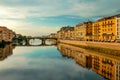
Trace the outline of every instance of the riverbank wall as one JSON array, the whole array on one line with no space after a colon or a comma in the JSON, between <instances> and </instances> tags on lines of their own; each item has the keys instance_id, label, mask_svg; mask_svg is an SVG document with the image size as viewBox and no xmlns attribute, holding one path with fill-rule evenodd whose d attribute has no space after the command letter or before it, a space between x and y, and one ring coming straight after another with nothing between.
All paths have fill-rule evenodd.
<instances>
[{"instance_id":1,"label":"riverbank wall","mask_svg":"<svg viewBox=\"0 0 120 80\"><path fill-rule=\"evenodd\" d=\"M81 46L89 46L94 47L107 48L116 50L120 50L120 43L112 43L102 42L98 42L86 41L82 41L68 40L61 40L58 42L69 44Z\"/></svg>"},{"instance_id":2,"label":"riverbank wall","mask_svg":"<svg viewBox=\"0 0 120 80\"><path fill-rule=\"evenodd\" d=\"M117 57L117 55L120 56L120 43L112 43L102 42L98 42L86 41L82 41L68 40L59 40L60 43L70 44L71 45L80 47L86 49L94 50L95 51L104 53L116 55Z\"/></svg>"}]
</instances>

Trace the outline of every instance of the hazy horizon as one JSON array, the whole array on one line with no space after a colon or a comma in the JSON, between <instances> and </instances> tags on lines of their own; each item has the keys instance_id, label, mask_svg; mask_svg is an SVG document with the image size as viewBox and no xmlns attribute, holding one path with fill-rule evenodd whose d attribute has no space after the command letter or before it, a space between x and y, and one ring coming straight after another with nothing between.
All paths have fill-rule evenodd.
<instances>
[{"instance_id":1,"label":"hazy horizon","mask_svg":"<svg viewBox=\"0 0 120 80\"><path fill-rule=\"evenodd\" d=\"M120 9L119 6L120 0L35 0L0 0L0 26L5 26L11 29L17 33L19 33L23 35L28 35L35 36L44 35L56 32L57 31L63 26L68 26L66 25L74 26L79 23L89 20L94 21L101 17L114 15L120 13Z\"/></svg>"}]
</instances>

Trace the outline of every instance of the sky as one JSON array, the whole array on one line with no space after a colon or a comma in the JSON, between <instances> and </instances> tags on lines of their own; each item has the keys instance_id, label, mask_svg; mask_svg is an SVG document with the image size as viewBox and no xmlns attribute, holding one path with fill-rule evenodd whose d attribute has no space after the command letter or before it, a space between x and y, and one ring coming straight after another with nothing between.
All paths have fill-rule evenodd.
<instances>
[{"instance_id":1,"label":"sky","mask_svg":"<svg viewBox=\"0 0 120 80\"><path fill-rule=\"evenodd\" d=\"M61 27L66 26L73 26L73 28L76 24L84 22L89 20L94 21L105 16L111 16L116 14L120 14L120 0L0 0L0 26L5 26L19 34L25 35L28 36L36 36L47 35L51 33L56 33Z\"/></svg>"}]
</instances>

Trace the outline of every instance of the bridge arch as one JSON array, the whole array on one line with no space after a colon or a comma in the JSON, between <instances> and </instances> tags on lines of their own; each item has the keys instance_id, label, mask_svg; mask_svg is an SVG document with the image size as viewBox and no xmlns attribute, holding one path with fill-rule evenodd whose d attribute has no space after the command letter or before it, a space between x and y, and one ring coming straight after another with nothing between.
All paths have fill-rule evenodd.
<instances>
[{"instance_id":1,"label":"bridge arch","mask_svg":"<svg viewBox=\"0 0 120 80\"><path fill-rule=\"evenodd\" d=\"M56 45L57 43L57 38L51 38L45 37L47 38L39 37L29 37L31 38L26 38L25 42L26 40L26 44L24 45L31 45L30 42L31 39L37 39L41 40L41 44L39 45L47 45L46 42L48 40L54 40Z\"/></svg>"}]
</instances>

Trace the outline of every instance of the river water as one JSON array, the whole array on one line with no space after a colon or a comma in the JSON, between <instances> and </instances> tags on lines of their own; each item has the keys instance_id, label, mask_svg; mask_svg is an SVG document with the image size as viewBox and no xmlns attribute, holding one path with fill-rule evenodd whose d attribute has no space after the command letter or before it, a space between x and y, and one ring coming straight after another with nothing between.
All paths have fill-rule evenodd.
<instances>
[{"instance_id":1,"label":"river water","mask_svg":"<svg viewBox=\"0 0 120 80\"><path fill-rule=\"evenodd\" d=\"M107 79L114 80L120 80L120 62L119 57L114 58L114 57L104 55L98 54L100 53L93 52L76 47L64 44L59 44L56 46L17 46L7 45L3 47L0 48L0 80L109 80Z\"/></svg>"}]
</instances>

